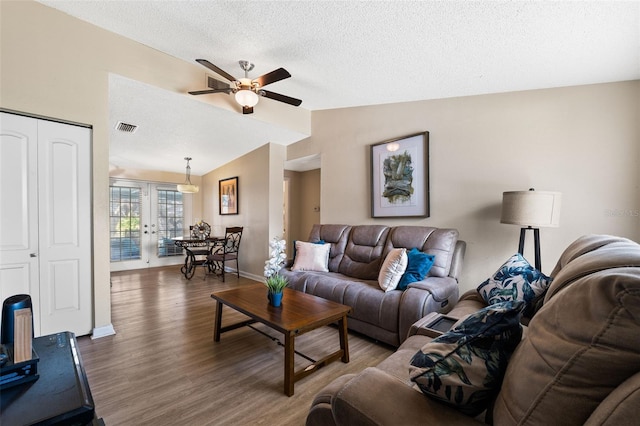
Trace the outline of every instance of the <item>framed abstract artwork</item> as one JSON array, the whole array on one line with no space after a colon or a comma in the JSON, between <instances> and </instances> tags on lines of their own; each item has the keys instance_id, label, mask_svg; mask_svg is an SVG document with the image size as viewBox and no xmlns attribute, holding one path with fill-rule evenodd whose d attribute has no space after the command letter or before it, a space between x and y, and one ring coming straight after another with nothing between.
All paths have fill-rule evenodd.
<instances>
[{"instance_id":1,"label":"framed abstract artwork","mask_svg":"<svg viewBox=\"0 0 640 426\"><path fill-rule=\"evenodd\" d=\"M371 217L376 218L403 217L429 217L429 132L423 132L371 145Z\"/></svg>"},{"instance_id":2,"label":"framed abstract artwork","mask_svg":"<svg viewBox=\"0 0 640 426\"><path fill-rule=\"evenodd\" d=\"M235 177L219 180L219 215L233 215L239 213L239 197L238 176Z\"/></svg>"}]
</instances>

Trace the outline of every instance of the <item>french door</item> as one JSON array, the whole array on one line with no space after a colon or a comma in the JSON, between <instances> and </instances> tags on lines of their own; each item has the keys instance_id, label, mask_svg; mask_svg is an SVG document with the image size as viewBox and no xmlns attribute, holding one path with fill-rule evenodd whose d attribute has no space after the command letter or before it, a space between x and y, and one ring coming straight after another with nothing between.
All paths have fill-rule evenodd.
<instances>
[{"instance_id":1,"label":"french door","mask_svg":"<svg viewBox=\"0 0 640 426\"><path fill-rule=\"evenodd\" d=\"M177 191L176 185L116 179L112 179L110 186L110 244L111 270L116 271L179 264L185 260L182 249L174 245L172 238L184 235L185 217L190 217L191 198Z\"/></svg>"}]
</instances>

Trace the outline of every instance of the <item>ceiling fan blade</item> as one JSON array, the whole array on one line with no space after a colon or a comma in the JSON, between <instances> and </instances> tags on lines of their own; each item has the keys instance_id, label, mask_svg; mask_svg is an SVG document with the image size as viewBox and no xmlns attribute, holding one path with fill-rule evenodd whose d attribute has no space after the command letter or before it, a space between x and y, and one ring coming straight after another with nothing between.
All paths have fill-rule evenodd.
<instances>
[{"instance_id":1,"label":"ceiling fan blade","mask_svg":"<svg viewBox=\"0 0 640 426\"><path fill-rule=\"evenodd\" d=\"M236 78L232 76L223 70L219 68L207 60L203 59L196 59L196 63L197 62L213 71L219 75L225 78L230 81L236 81Z\"/></svg>"},{"instance_id":2,"label":"ceiling fan blade","mask_svg":"<svg viewBox=\"0 0 640 426\"><path fill-rule=\"evenodd\" d=\"M225 93L230 94L232 89L228 88L226 89L212 89L196 91L189 91L188 93L192 95L199 95L217 93Z\"/></svg>"},{"instance_id":3,"label":"ceiling fan blade","mask_svg":"<svg viewBox=\"0 0 640 426\"><path fill-rule=\"evenodd\" d=\"M252 114L253 112L253 107L243 106L243 114Z\"/></svg>"},{"instance_id":4,"label":"ceiling fan blade","mask_svg":"<svg viewBox=\"0 0 640 426\"><path fill-rule=\"evenodd\" d=\"M302 100L294 98L288 96L273 92L265 90L260 90L260 94L265 97L282 102L292 105L297 106L301 105Z\"/></svg>"},{"instance_id":5,"label":"ceiling fan blade","mask_svg":"<svg viewBox=\"0 0 640 426\"><path fill-rule=\"evenodd\" d=\"M273 71L259 77L253 80L253 81L258 83L261 88L269 84L291 77L291 74L283 68L278 69Z\"/></svg>"}]
</instances>

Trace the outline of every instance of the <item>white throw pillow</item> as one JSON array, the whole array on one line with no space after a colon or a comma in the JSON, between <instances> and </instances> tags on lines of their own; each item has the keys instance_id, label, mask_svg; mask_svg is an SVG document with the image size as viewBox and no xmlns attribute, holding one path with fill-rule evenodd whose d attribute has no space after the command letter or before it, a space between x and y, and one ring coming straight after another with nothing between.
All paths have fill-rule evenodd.
<instances>
[{"instance_id":1,"label":"white throw pillow","mask_svg":"<svg viewBox=\"0 0 640 426\"><path fill-rule=\"evenodd\" d=\"M331 244L320 244L298 241L296 241L296 255L292 269L292 271L309 271L328 272L328 263Z\"/></svg>"},{"instance_id":2,"label":"white throw pillow","mask_svg":"<svg viewBox=\"0 0 640 426\"><path fill-rule=\"evenodd\" d=\"M393 249L387 254L380 271L378 278L378 282L381 288L386 292L395 290L399 282L407 267L408 259L405 248L399 248L397 249Z\"/></svg>"}]
</instances>

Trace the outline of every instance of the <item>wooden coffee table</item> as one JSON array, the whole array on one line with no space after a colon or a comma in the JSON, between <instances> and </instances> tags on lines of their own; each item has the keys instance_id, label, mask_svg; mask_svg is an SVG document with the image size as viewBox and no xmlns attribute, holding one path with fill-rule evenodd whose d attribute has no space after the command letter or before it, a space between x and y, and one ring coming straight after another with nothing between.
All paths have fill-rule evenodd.
<instances>
[{"instance_id":1,"label":"wooden coffee table","mask_svg":"<svg viewBox=\"0 0 640 426\"><path fill-rule=\"evenodd\" d=\"M284 393L288 396L294 395L294 382L303 378L324 366L338 359L345 363L349 363L347 324L347 314L351 311L351 307L301 292L285 288L281 307L274 307L268 304L266 287L261 284L253 285L215 292L211 296L216 302L216 314L214 328L214 342L219 342L221 333L239 328L255 322L260 322L284 334L285 343L284 370ZM310 331L335 322L338 323L340 349L299 371L294 371L295 337ZM250 320L222 327L222 308L224 304L248 316Z\"/></svg>"}]
</instances>

